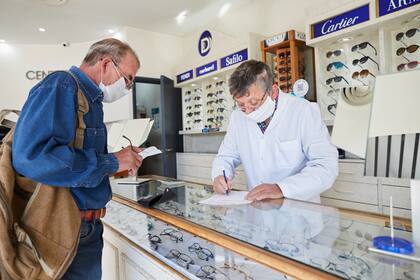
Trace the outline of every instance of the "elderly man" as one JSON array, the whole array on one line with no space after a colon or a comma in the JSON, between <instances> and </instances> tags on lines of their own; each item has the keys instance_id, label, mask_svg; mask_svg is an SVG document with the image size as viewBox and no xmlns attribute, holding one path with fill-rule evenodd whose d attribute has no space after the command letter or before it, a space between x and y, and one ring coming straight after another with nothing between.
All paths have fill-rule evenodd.
<instances>
[{"instance_id":1,"label":"elderly man","mask_svg":"<svg viewBox=\"0 0 420 280\"><path fill-rule=\"evenodd\" d=\"M103 228L100 219L104 213L103 209L111 197L109 175L127 169L131 175L135 175L143 159L138 155L139 149L125 148L113 154L107 151L106 127L103 121L103 102L112 102L129 93L140 64L138 57L128 45L116 39L106 39L92 44L79 69L76 65L70 68L71 73L55 72L32 88L25 103L14 134L13 155L13 165L17 172L38 182L58 187L69 187L73 198L80 210L81 218L80 240L74 260L62 279L101 279L101 260L103 244L102 236ZM88 103L90 109L83 117L85 123L83 149L71 148L70 145L75 137L75 130L77 126L77 100L78 84Z\"/></svg>"},{"instance_id":2,"label":"elderly man","mask_svg":"<svg viewBox=\"0 0 420 280\"><path fill-rule=\"evenodd\" d=\"M235 168L242 163L245 170L249 192L247 199L252 200L261 200L269 198L289 198L319 202L319 194L331 187L338 173L338 158L337 149L329 142L329 135L325 125L322 121L318 107L303 99L281 93L277 85L273 83L273 76L269 67L262 62L251 60L243 63L234 71L229 80L229 88L238 109L232 113L229 126L216 158L213 163L212 175L214 192L227 194L232 185L231 181L234 175Z\"/></svg>"}]
</instances>

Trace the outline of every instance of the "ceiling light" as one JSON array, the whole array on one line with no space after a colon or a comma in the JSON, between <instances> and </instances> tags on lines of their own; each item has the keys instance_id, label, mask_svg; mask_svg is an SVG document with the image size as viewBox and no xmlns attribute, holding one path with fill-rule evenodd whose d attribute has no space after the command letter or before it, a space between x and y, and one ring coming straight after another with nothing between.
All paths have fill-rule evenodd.
<instances>
[{"instance_id":1,"label":"ceiling light","mask_svg":"<svg viewBox=\"0 0 420 280\"><path fill-rule=\"evenodd\" d=\"M60 6L65 4L69 1L65 0L40 0L41 3L42 1L45 5L52 6Z\"/></svg>"},{"instance_id":2,"label":"ceiling light","mask_svg":"<svg viewBox=\"0 0 420 280\"><path fill-rule=\"evenodd\" d=\"M46 31L46 29L41 27L37 29L39 30L37 31L44 32Z\"/></svg>"},{"instance_id":3,"label":"ceiling light","mask_svg":"<svg viewBox=\"0 0 420 280\"><path fill-rule=\"evenodd\" d=\"M218 80L220 78L216 77L213 77L213 80Z\"/></svg>"},{"instance_id":4,"label":"ceiling light","mask_svg":"<svg viewBox=\"0 0 420 280\"><path fill-rule=\"evenodd\" d=\"M5 43L6 41L4 39L0 39L0 43Z\"/></svg>"},{"instance_id":5,"label":"ceiling light","mask_svg":"<svg viewBox=\"0 0 420 280\"><path fill-rule=\"evenodd\" d=\"M193 83L193 84L190 85L193 87L197 86L197 85Z\"/></svg>"},{"instance_id":6,"label":"ceiling light","mask_svg":"<svg viewBox=\"0 0 420 280\"><path fill-rule=\"evenodd\" d=\"M176 16L175 18L178 24L182 24L182 23L185 19L187 14L187 10L185 10L183 11Z\"/></svg>"},{"instance_id":7,"label":"ceiling light","mask_svg":"<svg viewBox=\"0 0 420 280\"><path fill-rule=\"evenodd\" d=\"M219 17L223 17L227 12L231 6L231 3L225 3L221 8L219 11L218 15Z\"/></svg>"},{"instance_id":8,"label":"ceiling light","mask_svg":"<svg viewBox=\"0 0 420 280\"><path fill-rule=\"evenodd\" d=\"M347 42L353 40L353 38L351 37L345 37L340 39L339 38L338 42Z\"/></svg>"},{"instance_id":9,"label":"ceiling light","mask_svg":"<svg viewBox=\"0 0 420 280\"><path fill-rule=\"evenodd\" d=\"M108 29L108 33L113 34L116 32L112 29Z\"/></svg>"}]
</instances>

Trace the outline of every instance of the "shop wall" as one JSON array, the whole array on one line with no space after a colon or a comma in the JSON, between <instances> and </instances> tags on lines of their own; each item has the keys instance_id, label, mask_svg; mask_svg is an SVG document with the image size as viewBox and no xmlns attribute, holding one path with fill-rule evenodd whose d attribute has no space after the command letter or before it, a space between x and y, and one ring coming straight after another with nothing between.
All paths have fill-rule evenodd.
<instances>
[{"instance_id":1,"label":"shop wall","mask_svg":"<svg viewBox=\"0 0 420 280\"><path fill-rule=\"evenodd\" d=\"M18 44L0 44L0 110L6 108L21 109L26 99L30 89L39 81L36 77L36 71L42 71L46 72L56 70L68 69L73 65L79 66L89 47L95 40L91 42L77 43L71 43L67 48L60 45L40 45ZM127 41L137 53L141 61L141 68L137 74L138 76L153 77L159 78L161 74L171 77L174 66L177 64L178 53L181 48L181 41L176 37L158 33L127 27L115 37ZM113 103L104 105L105 117L105 121L109 121L132 118L132 96L127 96ZM30 80L26 76L27 71L34 71L29 74Z\"/></svg>"},{"instance_id":2,"label":"shop wall","mask_svg":"<svg viewBox=\"0 0 420 280\"><path fill-rule=\"evenodd\" d=\"M293 29L304 32L307 20L335 9L343 5L351 3L351 0L315 0L311 1L303 0L286 1L282 0L261 0L259 1L251 1L237 9L228 12L224 17L216 19L212 21L207 21L201 25L197 25L196 29L182 37L182 46L181 63L174 68L174 75L196 67L212 61L239 49L244 46L253 48L258 60L260 57L258 41L281 32ZM220 144L223 140L224 134L205 135L184 135L184 151L189 152L212 153L217 153ZM209 30L212 34L212 48L210 52L207 56L203 57L198 53L198 40L201 33L205 30ZM189 24L188 19L184 24ZM254 40L259 37L259 40Z\"/></svg>"},{"instance_id":3,"label":"shop wall","mask_svg":"<svg viewBox=\"0 0 420 280\"><path fill-rule=\"evenodd\" d=\"M268 37L292 29L305 32L306 21L310 18L314 17L352 2L351 0L311 0L313 1L301 0L288 1L280 0L260 0L258 1L251 1L237 9L230 11L223 17L208 21L201 25L198 24L196 29L182 37L183 51L181 55L182 64L177 67L174 72L179 73L183 70L193 67L220 57L239 46L248 44L250 34L257 34L263 37ZM204 58L199 55L197 47L199 36L205 30L209 30L213 36L213 42L212 49L208 55ZM190 24L187 19L186 24Z\"/></svg>"}]
</instances>

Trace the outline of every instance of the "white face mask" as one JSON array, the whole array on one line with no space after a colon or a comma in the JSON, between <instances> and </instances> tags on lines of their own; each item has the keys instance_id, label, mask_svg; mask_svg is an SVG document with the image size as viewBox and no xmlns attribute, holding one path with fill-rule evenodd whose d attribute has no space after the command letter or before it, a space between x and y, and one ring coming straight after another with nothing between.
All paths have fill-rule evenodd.
<instances>
[{"instance_id":1,"label":"white face mask","mask_svg":"<svg viewBox=\"0 0 420 280\"><path fill-rule=\"evenodd\" d=\"M269 118L273 114L275 107L275 103L270 96L267 96L267 97L264 103L256 110L248 114L245 114L246 117L258 123L262 122Z\"/></svg>"},{"instance_id":2,"label":"white face mask","mask_svg":"<svg viewBox=\"0 0 420 280\"><path fill-rule=\"evenodd\" d=\"M101 75L101 82L99 85L99 87L102 91L104 95L103 102L107 103L111 103L125 96L126 95L130 94L130 90L126 88L125 78L121 76L117 81L110 85L104 85L102 81L102 73ZM115 69L117 73L119 72Z\"/></svg>"}]
</instances>

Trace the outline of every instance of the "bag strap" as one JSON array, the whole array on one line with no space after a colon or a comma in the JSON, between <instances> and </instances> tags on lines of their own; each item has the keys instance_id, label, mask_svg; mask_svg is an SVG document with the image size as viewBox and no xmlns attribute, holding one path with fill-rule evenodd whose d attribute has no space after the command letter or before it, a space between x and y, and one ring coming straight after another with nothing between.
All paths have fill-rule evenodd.
<instances>
[{"instance_id":1,"label":"bag strap","mask_svg":"<svg viewBox=\"0 0 420 280\"><path fill-rule=\"evenodd\" d=\"M1 124L6 120L6 116L12 113L15 113L18 117L20 113L20 111L16 110L6 109L4 109L0 111L0 124Z\"/></svg>"},{"instance_id":2,"label":"bag strap","mask_svg":"<svg viewBox=\"0 0 420 280\"><path fill-rule=\"evenodd\" d=\"M76 130L75 137L70 145L72 147L79 149L83 149L84 137L84 132L86 128L86 125L84 121L84 116L89 110L89 104L87 99L83 92L82 92L79 80L71 71L65 70L59 70L51 73L47 76L59 72L64 72L70 75L75 81L77 85L77 117L76 122L77 120L77 126Z\"/></svg>"},{"instance_id":3,"label":"bag strap","mask_svg":"<svg viewBox=\"0 0 420 280\"><path fill-rule=\"evenodd\" d=\"M84 132L86 128L86 125L84 121L84 116L88 111L89 113L89 105L88 101L86 97L81 90L80 84L78 78L70 71L64 71L66 72L72 76L76 82L78 88L77 91L77 99L78 103L77 108L77 125L75 137L72 144L71 145L75 148L79 149L83 149L84 136Z\"/></svg>"}]
</instances>

